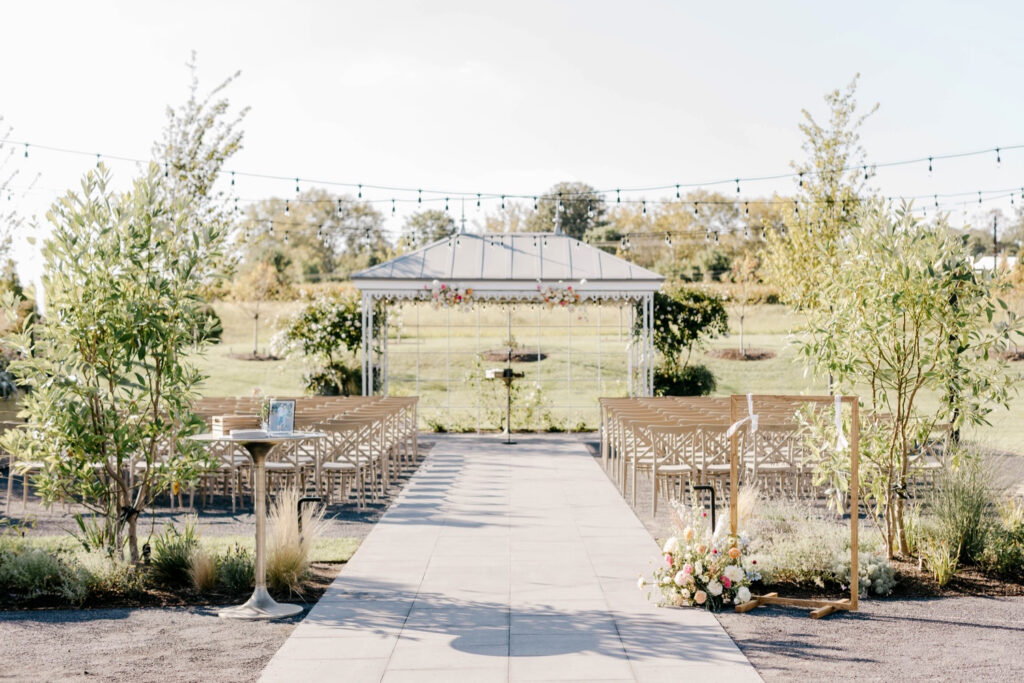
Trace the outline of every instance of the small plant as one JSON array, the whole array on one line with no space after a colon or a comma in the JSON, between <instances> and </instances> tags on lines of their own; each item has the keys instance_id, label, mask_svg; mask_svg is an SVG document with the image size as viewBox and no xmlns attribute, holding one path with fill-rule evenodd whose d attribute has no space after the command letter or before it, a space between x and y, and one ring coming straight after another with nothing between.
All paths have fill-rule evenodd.
<instances>
[{"instance_id":1,"label":"small plant","mask_svg":"<svg viewBox=\"0 0 1024 683\"><path fill-rule=\"evenodd\" d=\"M921 558L924 566L932 575L940 587L946 586L957 572L960 549L950 543L949 538L940 537L936 538L930 538L920 545Z\"/></svg>"},{"instance_id":2,"label":"small plant","mask_svg":"<svg viewBox=\"0 0 1024 683\"><path fill-rule=\"evenodd\" d=\"M718 386L712 371L702 364L689 364L683 367L665 362L654 369L654 390L656 396L702 396L712 394Z\"/></svg>"},{"instance_id":3,"label":"small plant","mask_svg":"<svg viewBox=\"0 0 1024 683\"><path fill-rule=\"evenodd\" d=\"M1024 581L1024 506L1013 499L1009 499L1000 506L1001 523L993 525L986 537L984 549L979 559L979 563L985 572L1005 579Z\"/></svg>"},{"instance_id":4,"label":"small plant","mask_svg":"<svg viewBox=\"0 0 1024 683\"><path fill-rule=\"evenodd\" d=\"M234 594L243 593L252 589L255 581L254 559L252 554L246 549L236 545L233 549L229 549L216 558L216 572L218 584L222 586L227 593Z\"/></svg>"},{"instance_id":5,"label":"small plant","mask_svg":"<svg viewBox=\"0 0 1024 683\"><path fill-rule=\"evenodd\" d=\"M978 457L965 457L958 468L951 468L943 473L933 494L931 507L945 545L957 552L957 560L961 563L972 563L979 557L985 546L986 537L991 524L989 516L993 504L990 472Z\"/></svg>"},{"instance_id":6,"label":"small plant","mask_svg":"<svg viewBox=\"0 0 1024 683\"><path fill-rule=\"evenodd\" d=\"M192 555L189 570L192 585L197 590L204 593L208 592L214 588L217 582L217 567L215 559L210 553L199 546Z\"/></svg>"},{"instance_id":7,"label":"small plant","mask_svg":"<svg viewBox=\"0 0 1024 683\"><path fill-rule=\"evenodd\" d=\"M291 595L301 595L310 564L310 553L314 542L322 533L324 511L322 507L305 506L300 514L298 509L299 491L293 487L282 492L275 500L269 514L269 528L267 570L267 583L271 589Z\"/></svg>"},{"instance_id":8,"label":"small plant","mask_svg":"<svg viewBox=\"0 0 1024 683\"><path fill-rule=\"evenodd\" d=\"M60 594L62 586L62 568L60 560L53 554L37 548L26 547L17 552L5 553L0 564L0 586L25 597L33 597L49 594L55 595Z\"/></svg>"},{"instance_id":9,"label":"small plant","mask_svg":"<svg viewBox=\"0 0 1024 683\"><path fill-rule=\"evenodd\" d=\"M160 584L168 586L185 586L191 583L190 569L192 557L198 546L198 539L196 531L196 521L192 519L185 522L183 531L179 532L172 524L167 523L164 532L154 537L151 574L154 580Z\"/></svg>"}]
</instances>

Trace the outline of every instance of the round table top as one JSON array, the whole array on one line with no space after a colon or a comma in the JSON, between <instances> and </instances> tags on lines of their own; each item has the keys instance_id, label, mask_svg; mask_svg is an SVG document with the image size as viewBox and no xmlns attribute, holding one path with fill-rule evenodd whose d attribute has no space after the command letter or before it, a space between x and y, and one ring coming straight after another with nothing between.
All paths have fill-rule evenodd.
<instances>
[{"instance_id":1,"label":"round table top","mask_svg":"<svg viewBox=\"0 0 1024 683\"><path fill-rule=\"evenodd\" d=\"M189 439L197 441L228 441L250 443L280 443L285 441L324 438L328 435L323 432L302 432L298 431L285 433L274 433L261 430L235 430L235 433L226 435L218 435L207 433L190 436Z\"/></svg>"}]
</instances>

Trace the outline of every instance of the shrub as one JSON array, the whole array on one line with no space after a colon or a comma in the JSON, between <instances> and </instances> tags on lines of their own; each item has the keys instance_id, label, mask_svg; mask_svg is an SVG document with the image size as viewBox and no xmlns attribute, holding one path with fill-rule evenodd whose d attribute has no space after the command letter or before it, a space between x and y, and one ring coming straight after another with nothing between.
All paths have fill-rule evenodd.
<instances>
[{"instance_id":1,"label":"shrub","mask_svg":"<svg viewBox=\"0 0 1024 683\"><path fill-rule=\"evenodd\" d=\"M978 457L963 458L959 467L946 470L941 477L932 495L931 508L938 526L939 541L944 541L961 563L972 563L977 560L985 546L986 536L990 527L989 512L993 505L990 472Z\"/></svg>"},{"instance_id":2,"label":"shrub","mask_svg":"<svg viewBox=\"0 0 1024 683\"><path fill-rule=\"evenodd\" d=\"M672 364L662 364L655 369L654 376L654 391L656 396L701 396L711 394L718 387L712 371L703 365L688 365L681 368Z\"/></svg>"},{"instance_id":3,"label":"shrub","mask_svg":"<svg viewBox=\"0 0 1024 683\"><path fill-rule=\"evenodd\" d=\"M955 576L958 566L958 548L950 543L950 539L941 535L930 537L922 541L920 548L920 555L923 565L932 575L940 587L944 586Z\"/></svg>"},{"instance_id":4,"label":"shrub","mask_svg":"<svg viewBox=\"0 0 1024 683\"><path fill-rule=\"evenodd\" d=\"M849 530L846 524L823 518L813 509L803 504L769 500L763 504L759 517L752 521L750 532L755 541L752 547L752 558L766 583L793 583L799 585L842 589L850 584L850 557ZM887 595L895 584L895 571L886 559L877 552L884 546L877 533L862 533L859 539L859 573L861 594Z\"/></svg>"},{"instance_id":5,"label":"shrub","mask_svg":"<svg viewBox=\"0 0 1024 683\"><path fill-rule=\"evenodd\" d=\"M191 576L190 572L192 557L198 546L195 520L190 520L185 522L183 532L179 532L172 524L168 523L163 533L156 536L153 542L153 550L151 576L159 584L170 586L182 586L191 584Z\"/></svg>"},{"instance_id":6,"label":"shrub","mask_svg":"<svg viewBox=\"0 0 1024 683\"><path fill-rule=\"evenodd\" d=\"M207 592L213 589L217 582L217 567L215 559L209 552L201 548L197 548L192 555L189 570L192 586L201 592Z\"/></svg>"},{"instance_id":7,"label":"shrub","mask_svg":"<svg viewBox=\"0 0 1024 683\"><path fill-rule=\"evenodd\" d=\"M267 565L267 583L270 588L279 592L287 591L289 595L302 593L303 584L309 569L311 549L316 538L323 534L323 507L304 506L301 516L301 533L298 508L299 492L292 487L282 492L275 500L269 514L269 529Z\"/></svg>"},{"instance_id":8,"label":"shrub","mask_svg":"<svg viewBox=\"0 0 1024 683\"><path fill-rule=\"evenodd\" d=\"M0 588L16 594L20 598L29 599L44 596L54 596L61 597L74 604L82 604L91 591L93 581L90 573L72 558L63 558L57 553L40 548L35 548L22 545L14 550L10 547L0 552Z\"/></svg>"},{"instance_id":9,"label":"shrub","mask_svg":"<svg viewBox=\"0 0 1024 683\"><path fill-rule=\"evenodd\" d=\"M216 558L216 569L217 581L227 592L234 594L246 592L254 587L255 575L253 555L246 549L236 545L234 549L229 549L222 555Z\"/></svg>"},{"instance_id":10,"label":"shrub","mask_svg":"<svg viewBox=\"0 0 1024 683\"><path fill-rule=\"evenodd\" d=\"M303 375L307 393L318 396L349 396L361 394L362 369L342 361L336 361L325 367L315 369Z\"/></svg>"},{"instance_id":11,"label":"shrub","mask_svg":"<svg viewBox=\"0 0 1024 683\"><path fill-rule=\"evenodd\" d=\"M1001 524L993 524L985 540L985 546L979 559L980 567L987 573L1006 579L1024 581L1024 507L1011 498L1001 508Z\"/></svg>"}]
</instances>

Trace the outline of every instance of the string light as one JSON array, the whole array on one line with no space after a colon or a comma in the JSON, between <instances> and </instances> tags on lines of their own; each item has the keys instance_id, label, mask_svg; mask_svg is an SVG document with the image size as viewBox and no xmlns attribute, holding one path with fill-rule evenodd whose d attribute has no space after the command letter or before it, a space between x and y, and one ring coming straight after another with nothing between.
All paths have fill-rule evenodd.
<instances>
[{"instance_id":1,"label":"string light","mask_svg":"<svg viewBox=\"0 0 1024 683\"><path fill-rule=\"evenodd\" d=\"M235 171L231 171L230 174L231 178L230 183L231 186L235 186ZM166 176L166 172L165 170L165 174Z\"/></svg>"},{"instance_id":2,"label":"string light","mask_svg":"<svg viewBox=\"0 0 1024 683\"><path fill-rule=\"evenodd\" d=\"M538 210L538 199L535 195L533 198L533 210L536 211Z\"/></svg>"},{"instance_id":3,"label":"string light","mask_svg":"<svg viewBox=\"0 0 1024 683\"><path fill-rule=\"evenodd\" d=\"M501 210L504 211L505 209L505 197L503 194L501 197Z\"/></svg>"},{"instance_id":4,"label":"string light","mask_svg":"<svg viewBox=\"0 0 1024 683\"><path fill-rule=\"evenodd\" d=\"M296 194L300 194L299 178L295 178L295 190Z\"/></svg>"},{"instance_id":5,"label":"string light","mask_svg":"<svg viewBox=\"0 0 1024 683\"><path fill-rule=\"evenodd\" d=\"M719 242L719 231L716 230L714 234L715 236L714 240L715 244L718 244Z\"/></svg>"},{"instance_id":6,"label":"string light","mask_svg":"<svg viewBox=\"0 0 1024 683\"><path fill-rule=\"evenodd\" d=\"M869 180L868 168L865 164L863 167L864 173L864 179L865 181Z\"/></svg>"},{"instance_id":7,"label":"string light","mask_svg":"<svg viewBox=\"0 0 1024 683\"><path fill-rule=\"evenodd\" d=\"M481 194L477 192L476 197L477 197L476 204L477 209L479 209L481 204Z\"/></svg>"},{"instance_id":8,"label":"string light","mask_svg":"<svg viewBox=\"0 0 1024 683\"><path fill-rule=\"evenodd\" d=\"M25 142L27 143L24 143L24 158L28 158L29 156L29 143Z\"/></svg>"},{"instance_id":9,"label":"string light","mask_svg":"<svg viewBox=\"0 0 1024 683\"><path fill-rule=\"evenodd\" d=\"M694 202L694 208L693 212L695 217L699 216L699 211L698 213L699 206L699 202Z\"/></svg>"},{"instance_id":10,"label":"string light","mask_svg":"<svg viewBox=\"0 0 1024 683\"><path fill-rule=\"evenodd\" d=\"M340 216L342 213L342 199L338 197L337 202L337 212Z\"/></svg>"},{"instance_id":11,"label":"string light","mask_svg":"<svg viewBox=\"0 0 1024 683\"><path fill-rule=\"evenodd\" d=\"M741 191L740 184L740 179L736 177L735 181L736 185L736 192L738 195Z\"/></svg>"},{"instance_id":12,"label":"string light","mask_svg":"<svg viewBox=\"0 0 1024 683\"><path fill-rule=\"evenodd\" d=\"M448 212L449 208L449 198L447 197L446 196L444 200L445 202L445 212Z\"/></svg>"},{"instance_id":13,"label":"string light","mask_svg":"<svg viewBox=\"0 0 1024 683\"><path fill-rule=\"evenodd\" d=\"M621 200L620 189L616 189L616 204L621 203ZM26 155L27 157L27 152Z\"/></svg>"},{"instance_id":14,"label":"string light","mask_svg":"<svg viewBox=\"0 0 1024 683\"><path fill-rule=\"evenodd\" d=\"M997 159L996 160L998 165L1001 167L1001 159L1000 148L996 147L995 150Z\"/></svg>"},{"instance_id":15,"label":"string light","mask_svg":"<svg viewBox=\"0 0 1024 683\"><path fill-rule=\"evenodd\" d=\"M803 182L804 172L800 172L799 175L799 187L803 188Z\"/></svg>"},{"instance_id":16,"label":"string light","mask_svg":"<svg viewBox=\"0 0 1024 683\"><path fill-rule=\"evenodd\" d=\"M642 211L643 215L647 215L647 211L646 200L642 200Z\"/></svg>"},{"instance_id":17,"label":"string light","mask_svg":"<svg viewBox=\"0 0 1024 683\"><path fill-rule=\"evenodd\" d=\"M362 184L358 185L358 191L357 198L361 199L362 197Z\"/></svg>"},{"instance_id":18,"label":"string light","mask_svg":"<svg viewBox=\"0 0 1024 683\"><path fill-rule=\"evenodd\" d=\"M665 242L668 247L672 247L671 233L667 232L665 234Z\"/></svg>"},{"instance_id":19,"label":"string light","mask_svg":"<svg viewBox=\"0 0 1024 683\"><path fill-rule=\"evenodd\" d=\"M932 175L933 169L933 157L929 155L928 160L928 173Z\"/></svg>"},{"instance_id":20,"label":"string light","mask_svg":"<svg viewBox=\"0 0 1024 683\"><path fill-rule=\"evenodd\" d=\"M680 199L680 185L676 183L675 190L675 195L676 199Z\"/></svg>"},{"instance_id":21,"label":"string light","mask_svg":"<svg viewBox=\"0 0 1024 683\"><path fill-rule=\"evenodd\" d=\"M980 190L978 193L978 204L981 205L982 203L982 193Z\"/></svg>"},{"instance_id":22,"label":"string light","mask_svg":"<svg viewBox=\"0 0 1024 683\"><path fill-rule=\"evenodd\" d=\"M744 212L745 216L749 217L749 202L744 202Z\"/></svg>"},{"instance_id":23,"label":"string light","mask_svg":"<svg viewBox=\"0 0 1024 683\"><path fill-rule=\"evenodd\" d=\"M392 203L391 211L392 215L396 215L396 205L395 200L393 197L391 201Z\"/></svg>"},{"instance_id":24,"label":"string light","mask_svg":"<svg viewBox=\"0 0 1024 683\"><path fill-rule=\"evenodd\" d=\"M96 167L99 168L101 163L101 156L98 152L96 155Z\"/></svg>"},{"instance_id":25,"label":"string light","mask_svg":"<svg viewBox=\"0 0 1024 683\"><path fill-rule=\"evenodd\" d=\"M289 216L290 210L289 202L286 198L285 203L285 214Z\"/></svg>"},{"instance_id":26,"label":"string light","mask_svg":"<svg viewBox=\"0 0 1024 683\"><path fill-rule=\"evenodd\" d=\"M417 201L418 204L422 204L422 189L418 189L417 192L418 192Z\"/></svg>"}]
</instances>

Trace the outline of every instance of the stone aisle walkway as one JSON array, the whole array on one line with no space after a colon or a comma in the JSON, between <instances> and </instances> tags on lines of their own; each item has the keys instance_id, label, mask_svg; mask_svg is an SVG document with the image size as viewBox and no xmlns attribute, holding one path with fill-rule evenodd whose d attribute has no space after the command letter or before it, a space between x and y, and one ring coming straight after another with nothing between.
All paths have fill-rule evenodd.
<instances>
[{"instance_id":1,"label":"stone aisle walkway","mask_svg":"<svg viewBox=\"0 0 1024 683\"><path fill-rule=\"evenodd\" d=\"M700 610L655 609L636 586L637 575L658 557L658 547L584 446L571 436L521 436L517 445L505 446L496 437L450 436L440 439L388 513L383 517L330 588L263 671L263 681L511 681L572 680L601 681L760 680L756 672L712 616Z\"/></svg>"}]
</instances>

